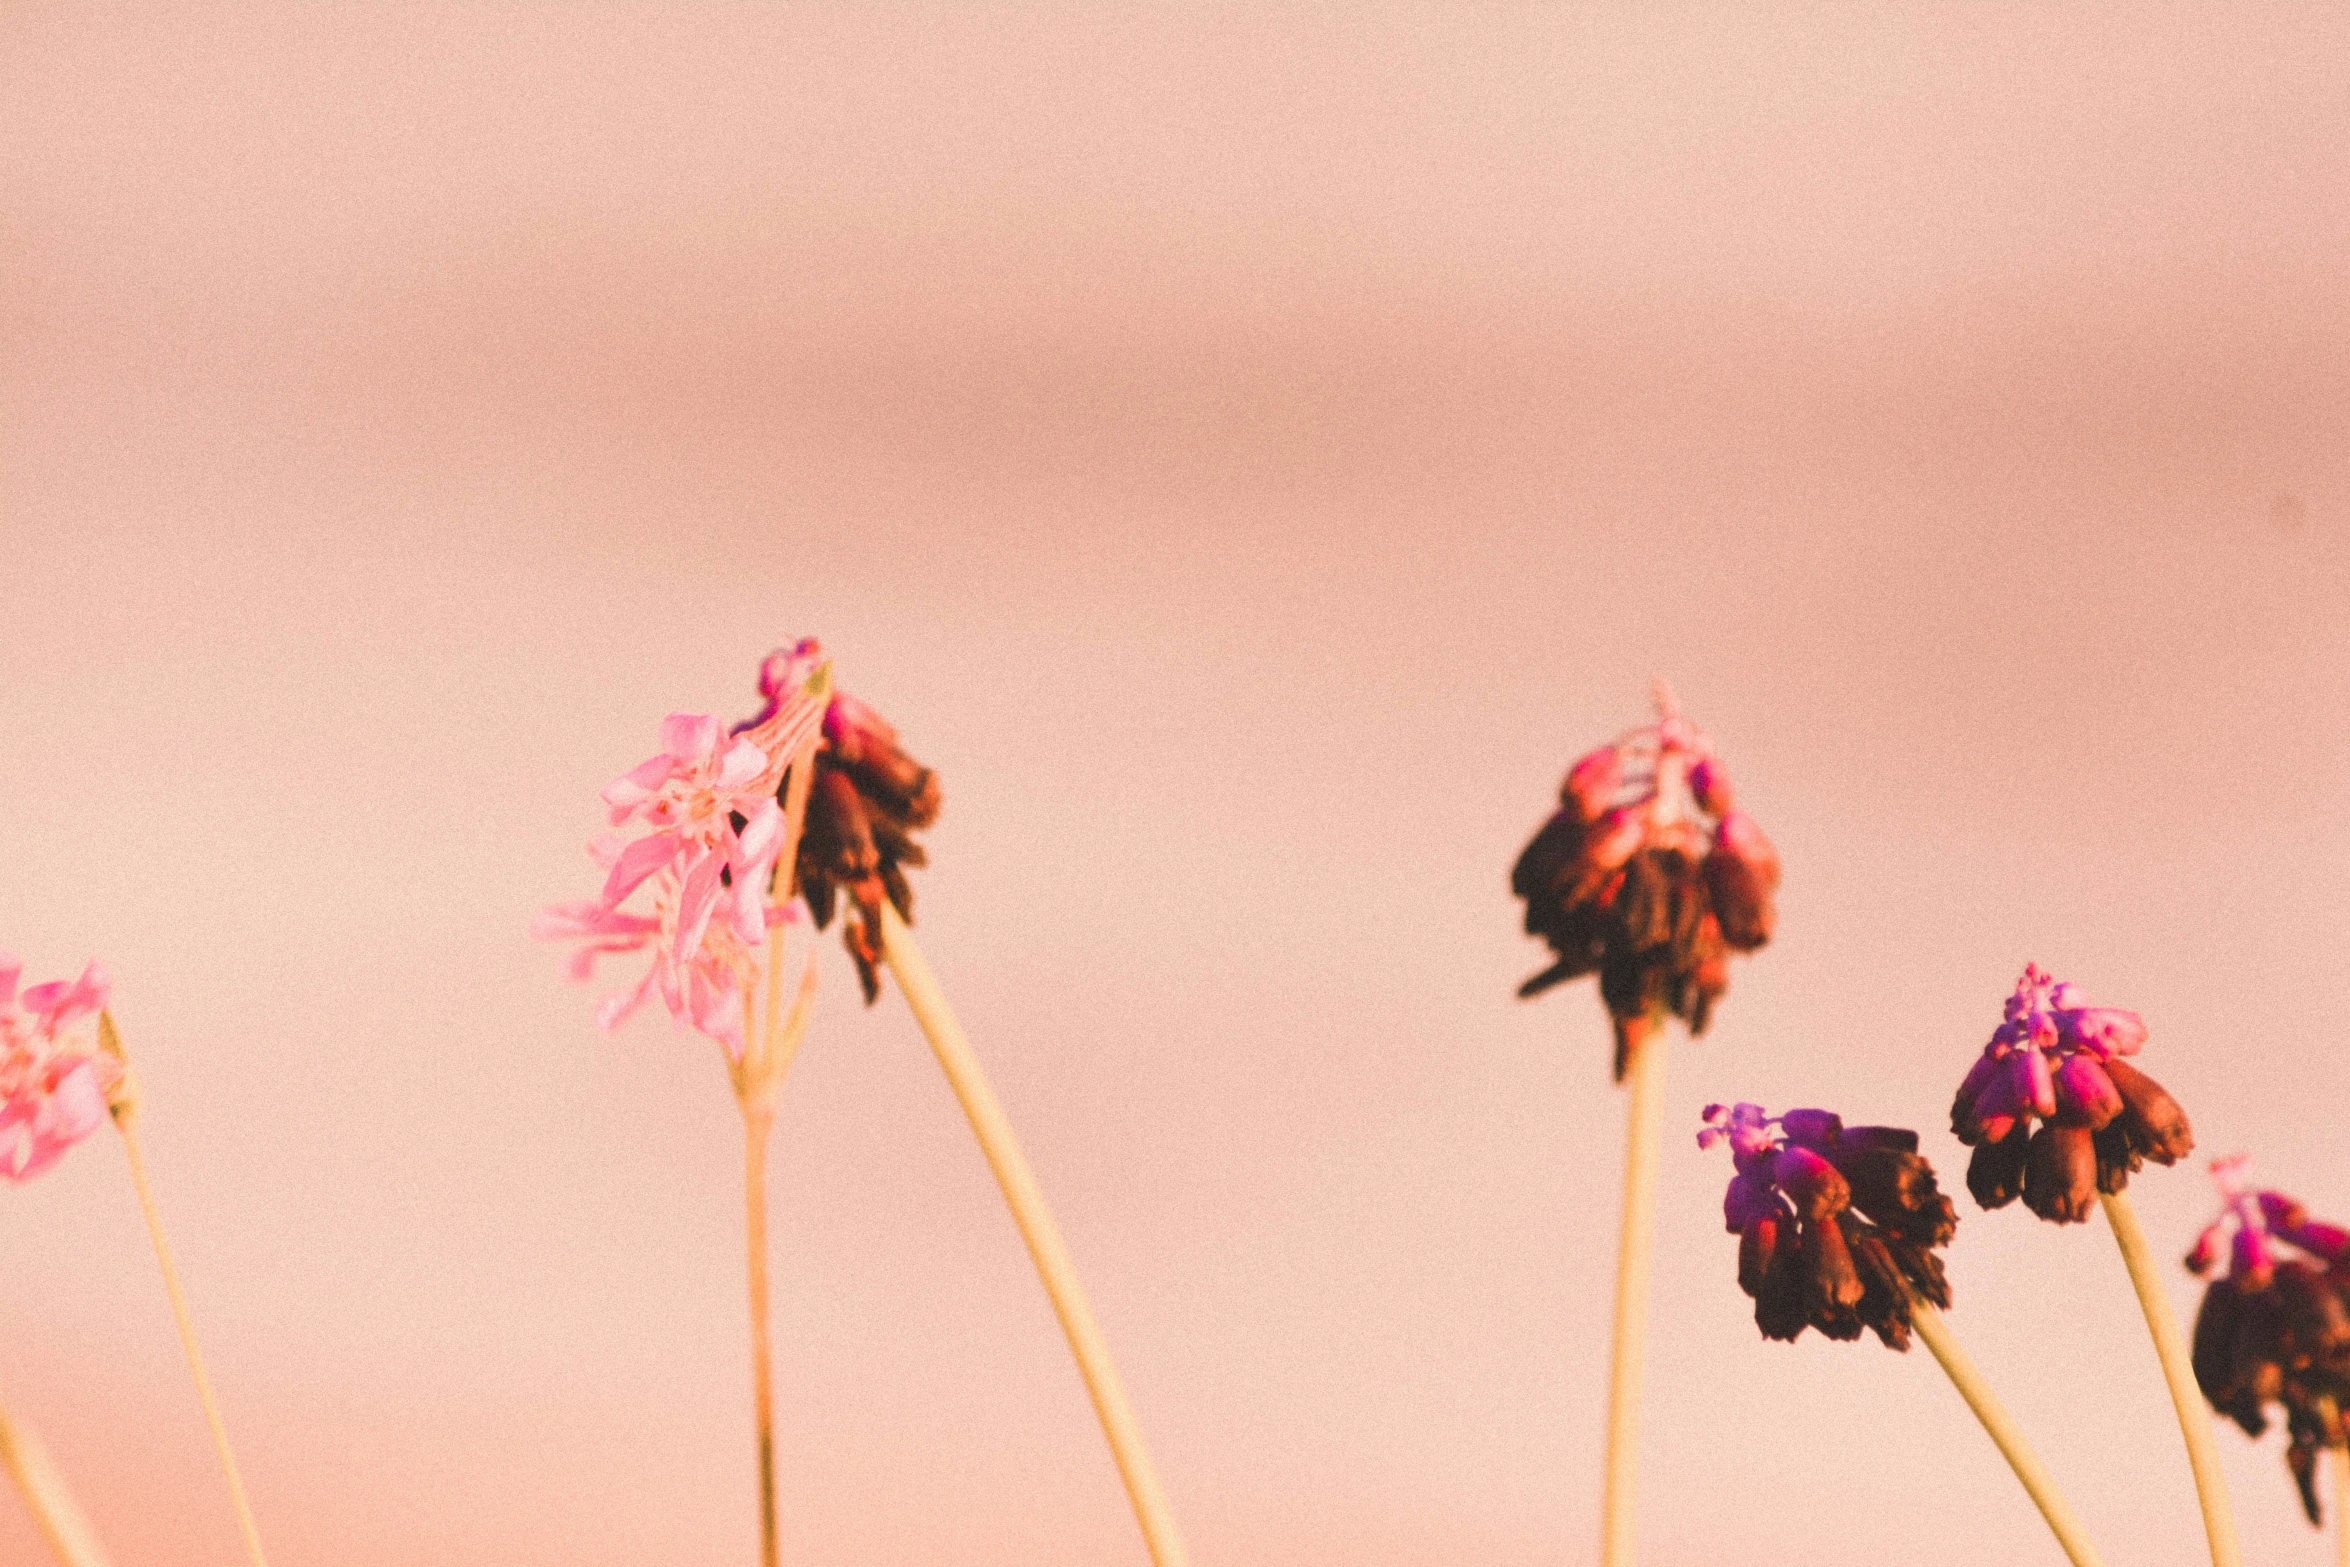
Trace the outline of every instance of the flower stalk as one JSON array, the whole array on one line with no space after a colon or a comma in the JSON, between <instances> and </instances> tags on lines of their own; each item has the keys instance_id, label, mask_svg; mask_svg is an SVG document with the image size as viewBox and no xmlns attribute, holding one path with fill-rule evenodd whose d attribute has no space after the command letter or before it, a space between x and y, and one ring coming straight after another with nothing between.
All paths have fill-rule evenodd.
<instances>
[{"instance_id":1,"label":"flower stalk","mask_svg":"<svg viewBox=\"0 0 2350 1567\"><path fill-rule=\"evenodd\" d=\"M2194 1378L2188 1348L2173 1311L2155 1257L2125 1192L2100 1192L2100 1200L2142 1307L2180 1424L2195 1480L2213 1567L2241 1567L2232 1514L2209 1417Z\"/></svg>"},{"instance_id":2,"label":"flower stalk","mask_svg":"<svg viewBox=\"0 0 2350 1567\"><path fill-rule=\"evenodd\" d=\"M910 932L892 903L883 899L878 908L882 958L906 998L968 1118L1047 1291L1093 1403L1155 1567L1186 1567L1188 1559L1126 1393L1070 1256L1031 1169L972 1048Z\"/></svg>"},{"instance_id":3,"label":"flower stalk","mask_svg":"<svg viewBox=\"0 0 2350 1567\"><path fill-rule=\"evenodd\" d=\"M123 1145L140 1208L155 1251L182 1347L224 1474L248 1557L255 1567L267 1567L258 1531L195 1333L192 1317L152 1191L135 1127L139 1104L138 1087L109 1012L101 1011L98 1024L99 1050L122 1066L121 1074L108 1095L108 1107Z\"/></svg>"},{"instance_id":4,"label":"flower stalk","mask_svg":"<svg viewBox=\"0 0 2350 1567\"><path fill-rule=\"evenodd\" d=\"M2050 1475L1932 1304L1912 1294L1911 1324L2004 1457L2075 1567L2101 1567L2100 1558Z\"/></svg>"},{"instance_id":5,"label":"flower stalk","mask_svg":"<svg viewBox=\"0 0 2350 1567\"><path fill-rule=\"evenodd\" d=\"M1606 1567L1630 1567L1634 1557L1639 1410L1645 1340L1646 1308L1653 1252L1654 1202L1661 1136L1662 1101L1666 1062L1666 1033L1661 1016L1651 1014L1642 1038L1630 1049L1625 1068L1630 1092L1609 1388L1609 1406L1603 1490L1603 1562Z\"/></svg>"},{"instance_id":6,"label":"flower stalk","mask_svg":"<svg viewBox=\"0 0 2350 1567\"><path fill-rule=\"evenodd\" d=\"M33 1432L26 1426L11 1419L4 1407L0 1407L0 1467L5 1467L20 1492L37 1530L62 1567L110 1567L93 1529Z\"/></svg>"}]
</instances>

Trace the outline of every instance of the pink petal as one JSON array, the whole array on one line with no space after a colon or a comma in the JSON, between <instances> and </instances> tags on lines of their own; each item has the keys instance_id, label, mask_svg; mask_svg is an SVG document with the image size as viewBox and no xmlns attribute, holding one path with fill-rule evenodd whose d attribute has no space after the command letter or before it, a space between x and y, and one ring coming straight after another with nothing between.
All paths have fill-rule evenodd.
<instances>
[{"instance_id":1,"label":"pink petal","mask_svg":"<svg viewBox=\"0 0 2350 1567\"><path fill-rule=\"evenodd\" d=\"M648 969L646 975L630 990L612 995L599 1004L596 1015L598 1027L608 1033L618 1028L620 1024L641 1007L652 990L656 970Z\"/></svg>"},{"instance_id":2,"label":"pink petal","mask_svg":"<svg viewBox=\"0 0 2350 1567\"><path fill-rule=\"evenodd\" d=\"M725 731L719 720L712 716L678 713L665 718L662 730L662 743L667 753L679 761L693 763L704 761L714 753Z\"/></svg>"},{"instance_id":3,"label":"pink petal","mask_svg":"<svg viewBox=\"0 0 2350 1567\"><path fill-rule=\"evenodd\" d=\"M22 970L21 960L13 954L0 952L0 1009L5 1009L13 1003L17 984Z\"/></svg>"},{"instance_id":4,"label":"pink petal","mask_svg":"<svg viewBox=\"0 0 2350 1567\"><path fill-rule=\"evenodd\" d=\"M721 887L720 874L724 867L724 857L712 851L704 851L685 871L678 906L676 946L671 956L673 962L689 960L701 947Z\"/></svg>"},{"instance_id":5,"label":"pink petal","mask_svg":"<svg viewBox=\"0 0 2350 1567\"><path fill-rule=\"evenodd\" d=\"M673 773L674 764L667 752L648 759L601 791L601 797L610 809L613 825L619 825L634 810L654 795Z\"/></svg>"},{"instance_id":6,"label":"pink petal","mask_svg":"<svg viewBox=\"0 0 2350 1567\"><path fill-rule=\"evenodd\" d=\"M771 861L780 849L784 825L783 813L772 797L764 797L757 806L745 812L748 820L737 835L732 861L738 875L746 877Z\"/></svg>"},{"instance_id":7,"label":"pink petal","mask_svg":"<svg viewBox=\"0 0 2350 1567\"><path fill-rule=\"evenodd\" d=\"M747 740L737 740L725 753L715 780L715 786L723 790L740 791L747 788L767 770L769 757L757 744Z\"/></svg>"},{"instance_id":8,"label":"pink petal","mask_svg":"<svg viewBox=\"0 0 2350 1567\"><path fill-rule=\"evenodd\" d=\"M607 907L617 905L647 879L673 862L686 848L674 834L657 833L635 841L624 850L616 861L603 889L602 900Z\"/></svg>"},{"instance_id":9,"label":"pink petal","mask_svg":"<svg viewBox=\"0 0 2350 1567\"><path fill-rule=\"evenodd\" d=\"M62 1146L69 1146L87 1136L107 1120L108 1112L105 1096L91 1062L84 1059L58 1078L51 1091L41 1119L44 1133Z\"/></svg>"}]
</instances>

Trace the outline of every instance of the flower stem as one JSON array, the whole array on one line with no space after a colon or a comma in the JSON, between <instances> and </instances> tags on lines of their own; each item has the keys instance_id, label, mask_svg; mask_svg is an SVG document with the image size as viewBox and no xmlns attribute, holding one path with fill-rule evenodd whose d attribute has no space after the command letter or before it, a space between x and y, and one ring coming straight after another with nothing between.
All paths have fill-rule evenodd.
<instances>
[{"instance_id":1,"label":"flower stem","mask_svg":"<svg viewBox=\"0 0 2350 1567\"><path fill-rule=\"evenodd\" d=\"M2145 1234L2125 1193L2100 1194L2102 1204L2144 1313L2178 1417L2196 1484L2214 1567L2240 1567L2241 1559L2210 1419L2192 1374L2188 1348L2169 1302L2163 1279Z\"/></svg>"},{"instance_id":2,"label":"flower stem","mask_svg":"<svg viewBox=\"0 0 2350 1567\"><path fill-rule=\"evenodd\" d=\"M2350 1443L2329 1448L2334 1478L2334 1510L2336 1522L2336 1550L2338 1567L2350 1567Z\"/></svg>"},{"instance_id":3,"label":"flower stem","mask_svg":"<svg viewBox=\"0 0 2350 1567\"><path fill-rule=\"evenodd\" d=\"M2009 1464L2075 1567L2101 1567L2100 1558L2052 1479L1980 1373L1956 1342L1941 1315L1931 1304L1912 1295L1912 1325Z\"/></svg>"},{"instance_id":4,"label":"flower stem","mask_svg":"<svg viewBox=\"0 0 2350 1567\"><path fill-rule=\"evenodd\" d=\"M968 1041L904 922L885 900L881 913L884 959L919 1022L967 1116L1042 1279L1081 1372L1156 1567L1185 1567L1188 1560L1130 1405L1064 1243L1008 1121Z\"/></svg>"},{"instance_id":5,"label":"flower stem","mask_svg":"<svg viewBox=\"0 0 2350 1567\"><path fill-rule=\"evenodd\" d=\"M766 1196L766 1153L773 1117L744 1103L748 1286L751 1329L762 1567L775 1567L778 1559L775 1479Z\"/></svg>"},{"instance_id":6,"label":"flower stem","mask_svg":"<svg viewBox=\"0 0 2350 1567\"><path fill-rule=\"evenodd\" d=\"M1607 1439L1603 1488L1603 1567L1630 1567L1634 1560L1638 1429L1647 1296L1653 1249L1653 1216L1666 1060L1666 1032L1660 1020L1654 1018L1626 1064L1630 1093L1610 1376Z\"/></svg>"},{"instance_id":7,"label":"flower stem","mask_svg":"<svg viewBox=\"0 0 2350 1567\"><path fill-rule=\"evenodd\" d=\"M156 1253L183 1349L225 1476L248 1555L255 1567L266 1567L257 1527L228 1439L225 1425L204 1364L184 1292L166 1239L130 1114L118 1110L115 1116L139 1202Z\"/></svg>"},{"instance_id":8,"label":"flower stem","mask_svg":"<svg viewBox=\"0 0 2350 1567\"><path fill-rule=\"evenodd\" d=\"M93 1530L30 1428L11 1420L4 1408L0 1408L0 1467L6 1468L23 1497L37 1529L63 1567L109 1567Z\"/></svg>"}]
</instances>

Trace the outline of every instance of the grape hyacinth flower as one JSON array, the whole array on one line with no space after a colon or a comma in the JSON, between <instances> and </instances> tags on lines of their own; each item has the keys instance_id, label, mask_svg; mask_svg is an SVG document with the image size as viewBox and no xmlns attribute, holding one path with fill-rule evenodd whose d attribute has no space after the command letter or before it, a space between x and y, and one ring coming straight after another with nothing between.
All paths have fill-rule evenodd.
<instances>
[{"instance_id":1,"label":"grape hyacinth flower","mask_svg":"<svg viewBox=\"0 0 2350 1567\"><path fill-rule=\"evenodd\" d=\"M2350 1406L2350 1230L2312 1219L2301 1204L2280 1193L2253 1187L2243 1155L2213 1161L2209 1170L2224 1199L2223 1212L2201 1235L2186 1261L2190 1271L2206 1277L2226 1258L2227 1268L2207 1286L2195 1325L2192 1362L2197 1384L2214 1409L2257 1438L2268 1426L2265 1406L2274 1401L2284 1409L2289 1438L2287 1462L2311 1525L2322 1524L2315 1478L2317 1453L2346 1445L2343 1411Z\"/></svg>"},{"instance_id":2,"label":"grape hyacinth flower","mask_svg":"<svg viewBox=\"0 0 2350 1567\"><path fill-rule=\"evenodd\" d=\"M1967 1188L1986 1210L2004 1206L2020 1195L2035 1214L2054 1223L2084 1223L2093 1204L2102 1208L2139 1300L2185 1442L2214 1567L2240 1567L2241 1559L2215 1442L2160 1266L2126 1192L2129 1177L2149 1159L2170 1166L2193 1150L2193 1135L2184 1111L2162 1087L2122 1058L2136 1054L2147 1037L2146 1025L2135 1011L2084 1005L2074 989L2029 964L2005 1005L2003 1020L1961 1083L1950 1114L1953 1133L1974 1149Z\"/></svg>"},{"instance_id":3,"label":"grape hyacinth flower","mask_svg":"<svg viewBox=\"0 0 2350 1567\"><path fill-rule=\"evenodd\" d=\"M1939 1314L1951 1301L1939 1250L1951 1240L1958 1220L1951 1199L1941 1194L1914 1132L1896 1128L1849 1126L1823 1109L1798 1109L1770 1118L1758 1104L1708 1105L1697 1138L1701 1150L1727 1143L1735 1169L1723 1201L1726 1227L1739 1236L1739 1286L1756 1302L1755 1319L1765 1338L1792 1342L1810 1327L1835 1340L1856 1340L1867 1327L1889 1347L1906 1353L1914 1336L1923 1341L2015 1473L2074 1567L2100 1567L2099 1556L2048 1472Z\"/></svg>"},{"instance_id":4,"label":"grape hyacinth flower","mask_svg":"<svg viewBox=\"0 0 2350 1567\"><path fill-rule=\"evenodd\" d=\"M2137 1012L2082 1005L2070 985L2058 982L2036 965L2028 965L2005 1009L2005 1017L1958 1089L1951 1115L1952 1131L1975 1151L1967 1176L1968 1189L1983 1208L1996 1209L2021 1196L2034 1214L2055 1223L2085 1222L2098 1194L2118 1194L2147 1158L2169 1166L2193 1150L2192 1132L2184 1112L2162 1087L2121 1057L2137 1054L2148 1033Z\"/></svg>"},{"instance_id":5,"label":"grape hyacinth flower","mask_svg":"<svg viewBox=\"0 0 2350 1567\"><path fill-rule=\"evenodd\" d=\"M880 904L886 899L910 925L914 898L904 868L927 864L925 852L912 835L934 824L942 802L937 774L915 762L899 744L896 731L871 708L848 693L835 691L827 701L797 863L798 880L819 929L829 928L841 893L848 895L842 934L869 1006L878 999L878 970L882 960ZM799 690L822 655L812 637L770 655L760 669L759 688L768 706L741 728L752 732L773 720L780 694Z\"/></svg>"},{"instance_id":6,"label":"grape hyacinth flower","mask_svg":"<svg viewBox=\"0 0 2350 1567\"><path fill-rule=\"evenodd\" d=\"M1550 945L1557 961L1519 987L1523 998L1595 971L1616 1029L1615 1075L1620 1082L1634 1049L1666 1011L1679 1016L1698 1035L1727 984L1729 952L1754 950L1767 943L1775 923L1774 894L1781 876L1777 855L1753 819L1735 808L1728 776L1703 735L1680 714L1669 689L1660 681L1655 690L1659 719L1585 755L1571 767L1560 790L1561 806L1522 851L1511 873L1512 891L1526 903L1525 930Z\"/></svg>"},{"instance_id":7,"label":"grape hyacinth flower","mask_svg":"<svg viewBox=\"0 0 2350 1567\"><path fill-rule=\"evenodd\" d=\"M107 1121L110 1095L123 1073L119 1062L97 1048L95 1038L74 1032L76 1024L95 1019L109 1001L110 984L104 969L93 960L76 980L50 981L17 993L23 965L15 956L0 952L0 1174L22 1183L46 1171L71 1147Z\"/></svg>"},{"instance_id":8,"label":"grape hyacinth flower","mask_svg":"<svg viewBox=\"0 0 2350 1567\"><path fill-rule=\"evenodd\" d=\"M1846 1126L1831 1112L1805 1108L1768 1118L1759 1105L1707 1106L1698 1146L1729 1145L1736 1168L1724 1201L1725 1226L1740 1237L1738 1277L1741 1288L1756 1301L1755 1319L1765 1338L1792 1342L1809 1326L1836 1340L1856 1340L1866 1327L1897 1352L1909 1349L1916 1300L1947 1309L1951 1293L1937 1249L1948 1244L1956 1228L1955 1208L1939 1191L1931 1165L1918 1153L1917 1133L1892 1127Z\"/></svg>"}]
</instances>

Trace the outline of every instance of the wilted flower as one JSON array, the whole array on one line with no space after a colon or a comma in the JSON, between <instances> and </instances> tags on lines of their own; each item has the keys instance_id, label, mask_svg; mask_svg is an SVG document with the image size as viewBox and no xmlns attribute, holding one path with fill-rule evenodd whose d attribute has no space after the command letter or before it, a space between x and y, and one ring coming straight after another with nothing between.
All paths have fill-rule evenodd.
<instances>
[{"instance_id":1,"label":"wilted flower","mask_svg":"<svg viewBox=\"0 0 2350 1567\"><path fill-rule=\"evenodd\" d=\"M599 1024L613 1029L657 990L676 1019L720 1041L737 1057L744 1048L741 997L756 978L759 946L784 913L769 896L785 828L777 788L793 755L816 733L822 714L817 700L793 689L772 694L768 711L736 735L708 715L672 714L662 725L662 750L602 791L613 830L591 843L591 853L608 871L601 896L549 907L532 923L534 938L583 942L570 963L573 978L588 979L599 956L650 950L653 962L639 984L599 1006ZM621 907L642 888L650 897L650 912L629 912ZM630 827L651 829L633 839L616 830Z\"/></svg>"},{"instance_id":2,"label":"wilted flower","mask_svg":"<svg viewBox=\"0 0 2350 1567\"><path fill-rule=\"evenodd\" d=\"M2138 1014L2124 1009L2082 1006L2071 988L2030 964L2005 1006L2005 1017L1958 1090L1952 1111L1952 1132L1975 1150L1967 1177L1968 1188L1983 1208L1998 1208L2021 1195L2034 1213L2053 1222L2084 1222L2099 1192L2119 1193L2146 1158L2170 1166L2194 1148L2188 1119L2166 1090L2119 1057L2136 1054L2148 1033Z\"/></svg>"},{"instance_id":3,"label":"wilted flower","mask_svg":"<svg viewBox=\"0 0 2350 1567\"><path fill-rule=\"evenodd\" d=\"M1755 1322L1767 1338L1791 1341L1812 1326L1833 1340L1857 1339L1865 1326L1896 1351L1909 1348L1914 1298L1947 1309L1951 1297L1941 1261L1933 1252L1953 1238L1957 1217L1911 1131L1887 1127L1847 1127L1831 1112L1802 1108L1772 1119L1756 1104L1706 1107L1699 1146L1729 1143L1736 1171L1724 1199L1725 1227L1740 1236L1738 1283L1756 1301Z\"/></svg>"},{"instance_id":4,"label":"wilted flower","mask_svg":"<svg viewBox=\"0 0 2350 1567\"><path fill-rule=\"evenodd\" d=\"M0 1173L20 1182L39 1174L108 1119L108 1095L122 1075L121 1063L98 1050L94 1042L66 1032L79 1022L95 1016L105 1007L111 986L103 968L93 960L77 980L48 982L17 993L22 963L12 955L0 953Z\"/></svg>"},{"instance_id":5,"label":"wilted flower","mask_svg":"<svg viewBox=\"0 0 2350 1567\"><path fill-rule=\"evenodd\" d=\"M2301 1204L2278 1192L2254 1189L2246 1178L2248 1160L2240 1156L2214 1161L2210 1170L2226 1204L2219 1218L2203 1231L2186 1264L2194 1273L2207 1276L2225 1256L2228 1270L2208 1285L2194 1326L2193 1367L2197 1383L2214 1408L2255 1438L2267 1428L2266 1403L2282 1404L2289 1434L2287 1461L2312 1525L2322 1522L2315 1484L2315 1456L2320 1449L2345 1445L2343 1411L2350 1406L2350 1231L2312 1219Z\"/></svg>"},{"instance_id":6,"label":"wilted flower","mask_svg":"<svg viewBox=\"0 0 2350 1567\"><path fill-rule=\"evenodd\" d=\"M885 896L911 924L913 900L904 867L925 865L927 856L911 835L933 824L942 799L936 773L916 763L900 746L893 728L857 698L836 690L826 706L797 865L798 880L819 928L829 928L840 891L850 900L842 931L868 1004L877 999L881 940L880 907ZM797 691L822 658L813 638L773 652L761 666L759 688L769 705L744 728L747 733L770 720L780 692Z\"/></svg>"},{"instance_id":7,"label":"wilted flower","mask_svg":"<svg viewBox=\"0 0 2350 1567\"><path fill-rule=\"evenodd\" d=\"M1519 987L1525 997L1594 971L1617 1030L1616 1076L1622 1078L1630 1053L1659 1013L1670 1010L1700 1034L1727 983L1729 952L1759 949L1771 936L1780 868L1776 853L1751 818L1734 808L1729 780L1703 735L1679 715L1668 687L1657 683L1658 720L1586 755L1571 768L1561 788L1561 806L1521 853L1512 872L1512 891L1526 902L1525 930L1547 941L1558 961Z\"/></svg>"}]
</instances>

